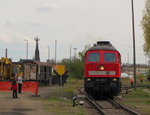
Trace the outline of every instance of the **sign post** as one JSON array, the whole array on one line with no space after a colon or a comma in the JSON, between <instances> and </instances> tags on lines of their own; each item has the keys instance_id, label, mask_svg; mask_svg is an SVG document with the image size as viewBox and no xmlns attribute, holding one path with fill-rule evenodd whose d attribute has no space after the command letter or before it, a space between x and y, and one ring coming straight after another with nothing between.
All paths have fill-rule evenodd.
<instances>
[{"instance_id":1,"label":"sign post","mask_svg":"<svg viewBox=\"0 0 150 115\"><path fill-rule=\"evenodd\" d=\"M59 74L60 78L60 97L63 98L63 84L62 81L63 83L63 78L62 77L65 72L65 66L63 65L57 65L56 68L56 72Z\"/></svg>"},{"instance_id":2,"label":"sign post","mask_svg":"<svg viewBox=\"0 0 150 115\"><path fill-rule=\"evenodd\" d=\"M63 98L63 92L62 89L63 91L62 80L62 75L60 75L60 97Z\"/></svg>"}]
</instances>

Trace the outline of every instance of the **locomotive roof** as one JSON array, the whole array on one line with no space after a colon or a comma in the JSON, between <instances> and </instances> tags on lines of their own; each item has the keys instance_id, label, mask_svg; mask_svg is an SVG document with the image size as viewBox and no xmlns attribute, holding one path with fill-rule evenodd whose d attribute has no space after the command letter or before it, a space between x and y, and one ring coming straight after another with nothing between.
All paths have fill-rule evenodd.
<instances>
[{"instance_id":1,"label":"locomotive roof","mask_svg":"<svg viewBox=\"0 0 150 115\"><path fill-rule=\"evenodd\" d=\"M95 43L94 46L88 49L88 51L93 50L108 50L117 51L117 49L108 41L98 41L96 45Z\"/></svg>"}]
</instances>

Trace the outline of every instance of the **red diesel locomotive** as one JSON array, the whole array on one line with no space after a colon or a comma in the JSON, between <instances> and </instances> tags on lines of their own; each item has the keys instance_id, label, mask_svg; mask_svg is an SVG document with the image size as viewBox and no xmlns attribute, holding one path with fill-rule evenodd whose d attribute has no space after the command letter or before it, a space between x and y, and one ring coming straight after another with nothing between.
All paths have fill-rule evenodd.
<instances>
[{"instance_id":1,"label":"red diesel locomotive","mask_svg":"<svg viewBox=\"0 0 150 115\"><path fill-rule=\"evenodd\" d=\"M107 96L112 97L120 92L121 86L120 78L121 62L121 58L120 54L115 48L109 41L98 41L96 45L95 43L94 46L88 49L85 54L85 58L84 73L84 78L85 76L84 83L84 88L86 92L90 95L95 97L96 96Z\"/></svg>"}]
</instances>

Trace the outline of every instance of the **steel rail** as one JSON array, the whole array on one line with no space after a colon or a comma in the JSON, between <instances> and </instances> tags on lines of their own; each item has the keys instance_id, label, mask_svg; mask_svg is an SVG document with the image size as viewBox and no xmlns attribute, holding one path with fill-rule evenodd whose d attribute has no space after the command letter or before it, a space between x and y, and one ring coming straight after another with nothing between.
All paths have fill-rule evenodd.
<instances>
[{"instance_id":1,"label":"steel rail","mask_svg":"<svg viewBox=\"0 0 150 115\"><path fill-rule=\"evenodd\" d=\"M112 103L114 105L118 106L122 109L132 114L133 115L141 115L135 111L130 109L131 108L126 107L120 103L115 100L113 100L109 99L108 101Z\"/></svg>"},{"instance_id":2,"label":"steel rail","mask_svg":"<svg viewBox=\"0 0 150 115\"><path fill-rule=\"evenodd\" d=\"M98 111L101 115L105 115L105 113L101 107L98 105L100 104L98 104L93 100L91 100L91 99L87 97L88 101L97 109L95 110L99 110Z\"/></svg>"},{"instance_id":3,"label":"steel rail","mask_svg":"<svg viewBox=\"0 0 150 115\"><path fill-rule=\"evenodd\" d=\"M102 108L99 107L99 106L94 100L90 99L86 93L81 91L81 88L79 88L79 90L81 94L86 96L86 98L96 109L101 115L105 115L104 110L103 112Z\"/></svg>"},{"instance_id":4,"label":"steel rail","mask_svg":"<svg viewBox=\"0 0 150 115\"><path fill-rule=\"evenodd\" d=\"M135 112L135 111L128 108L123 105L115 100L110 99L106 100L114 106L116 107L114 108L121 109L128 112L133 115L141 115L139 113ZM80 93L83 95L85 95L86 99L97 109L95 110L99 110L97 111L102 115L106 115L106 113L102 110L104 110L95 100L90 98L86 93L86 92L81 91L81 88L79 88Z\"/></svg>"}]
</instances>

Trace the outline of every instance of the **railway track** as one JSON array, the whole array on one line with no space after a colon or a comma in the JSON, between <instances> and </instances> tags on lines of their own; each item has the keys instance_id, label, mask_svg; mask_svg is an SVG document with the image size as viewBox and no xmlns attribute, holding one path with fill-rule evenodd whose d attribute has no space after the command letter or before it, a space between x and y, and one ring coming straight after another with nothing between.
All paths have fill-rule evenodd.
<instances>
[{"instance_id":1,"label":"railway track","mask_svg":"<svg viewBox=\"0 0 150 115\"><path fill-rule=\"evenodd\" d=\"M116 101L111 99L103 100L95 100L90 97L84 92L83 88L80 88L79 91L81 94L81 95L85 95L82 97L85 97L87 101L91 104L92 104L93 107L97 110L100 115L140 115L140 114L126 107L120 103Z\"/></svg>"}]
</instances>

